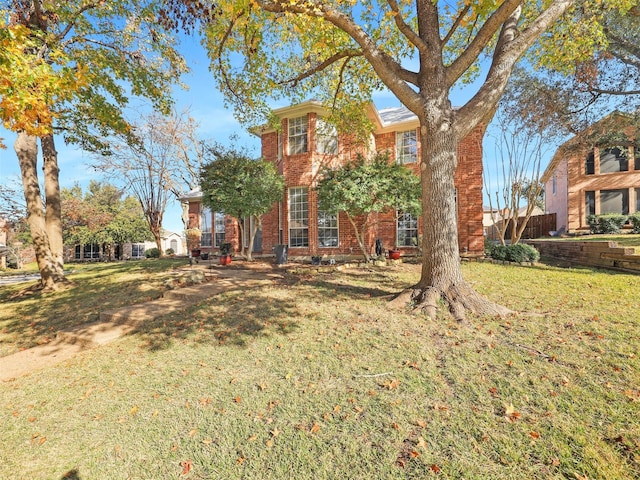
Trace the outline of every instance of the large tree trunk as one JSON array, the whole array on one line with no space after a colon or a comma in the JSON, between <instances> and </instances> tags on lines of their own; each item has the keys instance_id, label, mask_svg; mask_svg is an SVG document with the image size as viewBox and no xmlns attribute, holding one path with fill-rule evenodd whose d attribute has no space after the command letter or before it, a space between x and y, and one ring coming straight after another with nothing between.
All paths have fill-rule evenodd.
<instances>
[{"instance_id":1,"label":"large tree trunk","mask_svg":"<svg viewBox=\"0 0 640 480\"><path fill-rule=\"evenodd\" d=\"M53 259L62 271L64 262L63 255L63 237L61 203L59 177L59 169L57 159L57 153L53 135L49 134L41 138L42 151L43 151L45 200L46 204L45 211L45 215L46 229Z\"/></svg>"},{"instance_id":2,"label":"large tree trunk","mask_svg":"<svg viewBox=\"0 0 640 480\"><path fill-rule=\"evenodd\" d=\"M443 300L456 320L464 320L467 311L482 314L508 314L509 310L486 299L473 290L463 278L459 252L454 175L457 162L457 146L459 142L445 113L439 116L440 122L427 125L422 120L420 129L421 149L422 220L422 266L421 279L416 286L397 297L398 302L410 301L416 308L420 308L431 318L435 318L439 300Z\"/></svg>"},{"instance_id":3,"label":"large tree trunk","mask_svg":"<svg viewBox=\"0 0 640 480\"><path fill-rule=\"evenodd\" d=\"M52 251L51 242L47 230L47 224L45 216L45 209L42 201L37 172L37 138L20 131L15 142L14 147L19 161L27 210L27 215L38 266L41 276L41 285L44 290L56 290L68 282L64 276L62 261L58 262Z\"/></svg>"}]
</instances>

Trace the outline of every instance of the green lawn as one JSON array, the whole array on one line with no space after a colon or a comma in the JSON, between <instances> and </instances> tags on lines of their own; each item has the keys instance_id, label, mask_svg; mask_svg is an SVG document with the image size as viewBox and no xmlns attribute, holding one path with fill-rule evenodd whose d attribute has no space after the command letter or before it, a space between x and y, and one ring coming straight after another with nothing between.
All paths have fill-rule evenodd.
<instances>
[{"instance_id":1,"label":"green lawn","mask_svg":"<svg viewBox=\"0 0 640 480\"><path fill-rule=\"evenodd\" d=\"M458 325L444 314L435 321L387 309L388 296L418 279L419 267L412 265L293 276L271 286L208 300L183 314L167 316L137 333L41 372L0 385L0 478L47 479L183 478L200 479L640 479L640 371L637 303L640 276L587 269L534 268L471 263L463 265L465 275L481 293L520 312L509 318L471 318L468 324ZM56 308L60 317L73 318L91 296L82 289L68 292L66 314L52 296L41 304L43 309ZM86 283L118 291L118 272L107 265L86 271ZM141 275L153 286L153 274L124 270L122 275Z\"/></svg>"}]
</instances>

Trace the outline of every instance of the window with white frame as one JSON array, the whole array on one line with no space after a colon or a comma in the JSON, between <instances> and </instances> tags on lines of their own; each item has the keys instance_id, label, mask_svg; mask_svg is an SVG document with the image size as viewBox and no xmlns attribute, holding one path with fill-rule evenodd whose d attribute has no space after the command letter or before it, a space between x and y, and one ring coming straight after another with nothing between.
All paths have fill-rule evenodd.
<instances>
[{"instance_id":1,"label":"window with white frame","mask_svg":"<svg viewBox=\"0 0 640 480\"><path fill-rule=\"evenodd\" d=\"M338 214L335 212L327 212L318 210L318 246L321 248L337 247L339 243L338 228Z\"/></svg>"},{"instance_id":2,"label":"window with white frame","mask_svg":"<svg viewBox=\"0 0 640 480\"><path fill-rule=\"evenodd\" d=\"M411 247L418 246L418 218L410 213L406 212L398 211L397 220L397 246L402 246Z\"/></svg>"},{"instance_id":3,"label":"window with white frame","mask_svg":"<svg viewBox=\"0 0 640 480\"><path fill-rule=\"evenodd\" d=\"M210 207L202 206L200 214L200 228L201 232L200 245L202 247L212 247L212 217Z\"/></svg>"},{"instance_id":4,"label":"window with white frame","mask_svg":"<svg viewBox=\"0 0 640 480\"><path fill-rule=\"evenodd\" d=\"M308 189L305 187L289 188L289 247L309 247L308 198Z\"/></svg>"},{"instance_id":5,"label":"window with white frame","mask_svg":"<svg viewBox=\"0 0 640 480\"><path fill-rule=\"evenodd\" d=\"M225 214L222 212L215 212L214 219L214 231L215 235L214 240L214 247L220 247L224 243L226 227L225 226Z\"/></svg>"},{"instance_id":6,"label":"window with white frame","mask_svg":"<svg viewBox=\"0 0 640 480\"><path fill-rule=\"evenodd\" d=\"M316 136L317 144L316 149L318 153L327 154L338 154L338 136L336 127L318 118L316 130Z\"/></svg>"},{"instance_id":7,"label":"window with white frame","mask_svg":"<svg viewBox=\"0 0 640 480\"><path fill-rule=\"evenodd\" d=\"M144 243L133 243L132 246L132 251L131 258L144 258L145 254L145 248Z\"/></svg>"},{"instance_id":8,"label":"window with white frame","mask_svg":"<svg viewBox=\"0 0 640 480\"><path fill-rule=\"evenodd\" d=\"M86 259L96 259L100 257L99 245L97 244L85 244L83 247L83 258Z\"/></svg>"},{"instance_id":9,"label":"window with white frame","mask_svg":"<svg viewBox=\"0 0 640 480\"><path fill-rule=\"evenodd\" d=\"M307 134L308 130L307 115L295 118L288 119L288 151L290 155L306 153L308 148L307 146L308 138Z\"/></svg>"},{"instance_id":10,"label":"window with white frame","mask_svg":"<svg viewBox=\"0 0 640 480\"><path fill-rule=\"evenodd\" d=\"M402 164L417 163L417 137L416 130L408 130L410 131L396 132L396 155L397 163Z\"/></svg>"},{"instance_id":11,"label":"window with white frame","mask_svg":"<svg viewBox=\"0 0 640 480\"><path fill-rule=\"evenodd\" d=\"M552 193L554 196L557 192L557 178L555 173L552 177Z\"/></svg>"}]
</instances>

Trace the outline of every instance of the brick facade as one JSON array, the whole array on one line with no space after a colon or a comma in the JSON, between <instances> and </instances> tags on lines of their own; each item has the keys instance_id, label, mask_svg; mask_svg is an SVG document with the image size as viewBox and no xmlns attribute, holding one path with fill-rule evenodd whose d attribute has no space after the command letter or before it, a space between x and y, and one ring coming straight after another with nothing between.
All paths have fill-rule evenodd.
<instances>
[{"instance_id":1,"label":"brick facade","mask_svg":"<svg viewBox=\"0 0 640 480\"><path fill-rule=\"evenodd\" d=\"M587 193L593 195L593 214L612 213L625 213L632 214L640 209L640 158L633 144L628 145L606 144L593 146L593 132L623 132L630 140L636 137L636 129L624 115L614 113L602 119L584 132L561 145L558 149L541 178L545 186L545 213L555 213L557 217L557 229L563 229L566 233L586 232L590 229L587 220L589 213L587 203ZM618 171L601 171L601 157L607 154L607 150L612 147L623 149L622 156L626 158L626 168ZM626 192L625 198L626 202L620 202L620 211L605 211L603 197L608 192ZM590 156L592 164L591 171L587 172L586 163Z\"/></svg>"},{"instance_id":2,"label":"brick facade","mask_svg":"<svg viewBox=\"0 0 640 480\"><path fill-rule=\"evenodd\" d=\"M275 112L282 121L280 131L268 127L261 132L261 156L266 160L274 163L285 179L286 191L282 201L263 217L262 234L262 253L271 254L275 245L282 244L289 245L289 214L288 193L290 188L303 187L308 189L308 247L289 247L289 257L306 257L314 255L339 256L361 255L354 231L346 215L340 213L338 217L338 245L334 247L320 247L318 243L318 216L317 195L314 189L318 175L324 167L336 166L356 158L357 153L366 154L365 148L352 141L348 135L338 135L338 153L333 155L317 153L318 140L315 129L323 109L315 102L307 102L300 105L280 109ZM482 139L485 127L479 126L466 137L458 148L458 166L455 176L455 183L457 191L459 244L461 255L482 255L484 250L482 196ZM415 130L419 140L417 117L405 114L401 122L382 122L376 112L374 116L377 122L371 144L378 152L389 151L391 161L395 161L397 132ZM373 254L376 239L381 239L385 250L395 247L397 234L395 212L376 215L374 227L366 235L366 244ZM289 155L289 120L306 117L307 133L307 152ZM237 222L227 218L225 241L231 241L237 250L238 244ZM198 200L192 200L189 210L190 227L198 227L200 204ZM417 150L418 162L406 165L419 176L420 144L418 139ZM415 247L400 247L407 253L415 252Z\"/></svg>"}]
</instances>

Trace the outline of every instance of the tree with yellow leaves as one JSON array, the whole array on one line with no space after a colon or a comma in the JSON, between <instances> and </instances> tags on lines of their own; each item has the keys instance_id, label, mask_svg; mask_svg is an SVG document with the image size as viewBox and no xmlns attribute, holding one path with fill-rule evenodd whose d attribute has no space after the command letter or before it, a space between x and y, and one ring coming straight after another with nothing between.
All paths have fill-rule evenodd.
<instances>
[{"instance_id":1,"label":"tree with yellow leaves","mask_svg":"<svg viewBox=\"0 0 640 480\"><path fill-rule=\"evenodd\" d=\"M156 109L166 112L171 103L171 86L187 68L174 47L175 35L158 20L164 12L161 4L153 0L75 0L64 2L45 0L9 0L1 3L0 56L0 116L6 128L18 133L14 146L20 166L29 224L41 277L41 288L54 291L66 282L63 271L61 210L58 162L54 135L61 133L65 140L93 151L108 151L109 146L105 139L111 132L130 133L130 129L123 116L123 110L131 96L142 96L150 100ZM42 149L44 178L44 204L38 176L38 138Z\"/></svg>"}]
</instances>

